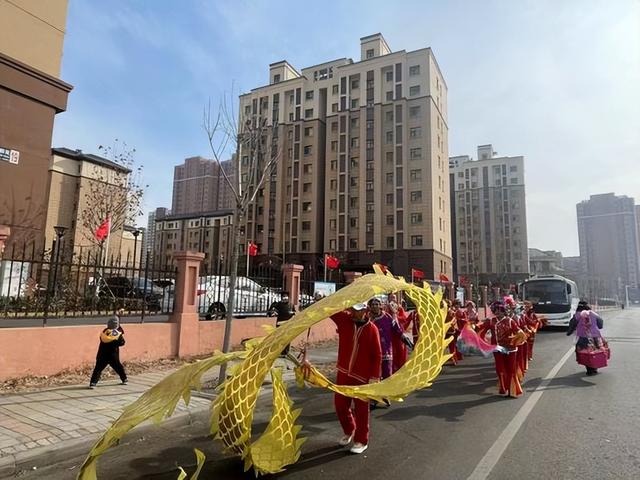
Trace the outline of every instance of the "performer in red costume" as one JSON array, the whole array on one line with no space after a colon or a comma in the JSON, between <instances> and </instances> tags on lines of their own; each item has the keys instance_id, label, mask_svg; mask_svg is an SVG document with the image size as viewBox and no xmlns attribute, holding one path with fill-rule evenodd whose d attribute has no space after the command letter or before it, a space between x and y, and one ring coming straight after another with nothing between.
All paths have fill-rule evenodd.
<instances>
[{"instance_id":1,"label":"performer in red costume","mask_svg":"<svg viewBox=\"0 0 640 480\"><path fill-rule=\"evenodd\" d=\"M491 332L491 338L490 343L498 347L494 353L496 371L498 378L498 383L499 393L502 395L506 394L510 397L518 397L523 393L518 375L517 355L518 349L518 345L526 341L526 336L523 331L519 328L517 322L506 315L506 310L503 302L494 302L491 306L491 310L494 315L493 317L484 321L479 330L479 335L484 339L487 333Z\"/></svg>"},{"instance_id":2,"label":"performer in red costume","mask_svg":"<svg viewBox=\"0 0 640 480\"><path fill-rule=\"evenodd\" d=\"M366 304L356 304L350 309L334 314L331 318L336 324L339 338L337 370L337 385L360 385L379 380L381 376L382 352L379 330L369 319L367 308ZM357 454L364 452L368 448L369 432L369 403L363 400L353 399L336 393L334 401L337 415L345 435L339 440L339 445L346 446L355 441L350 451ZM352 412L352 402L354 407Z\"/></svg>"},{"instance_id":3,"label":"performer in red costume","mask_svg":"<svg viewBox=\"0 0 640 480\"><path fill-rule=\"evenodd\" d=\"M479 318L475 303L469 299L465 304L465 311L468 322L475 331L476 328L479 321Z\"/></svg>"},{"instance_id":4,"label":"performer in red costume","mask_svg":"<svg viewBox=\"0 0 640 480\"><path fill-rule=\"evenodd\" d=\"M412 320L412 316L408 315L404 308L399 303L396 294L393 293L388 296L388 301L385 307L386 312L390 314L394 320L396 320L403 333L408 332ZM392 368L393 374L405 364L408 357L408 348L402 338L395 335L392 338L392 351L393 357Z\"/></svg>"},{"instance_id":5,"label":"performer in red costume","mask_svg":"<svg viewBox=\"0 0 640 480\"><path fill-rule=\"evenodd\" d=\"M525 325L524 320L518 312L518 306L514 299L510 296L504 296L504 302L507 316L513 319L521 330L528 336L529 330ZM519 346L518 345L517 358L517 370L518 378L522 381L528 368L528 343L526 342Z\"/></svg>"},{"instance_id":6,"label":"performer in red costume","mask_svg":"<svg viewBox=\"0 0 640 480\"><path fill-rule=\"evenodd\" d=\"M529 336L527 340L528 347L527 349L529 361L533 359L533 350L536 332L545 324L544 318L536 316L533 303L529 301L524 301L524 311L521 316L524 325L528 330Z\"/></svg>"},{"instance_id":7,"label":"performer in red costume","mask_svg":"<svg viewBox=\"0 0 640 480\"><path fill-rule=\"evenodd\" d=\"M447 322L455 319L447 334L453 336L453 340L449 345L449 350L452 355L451 359L454 365L457 365L457 362L463 360L463 354L457 349L457 342L460 332L464 327L467 322L466 312L462 308L461 301L457 299L452 302L447 301L449 308L447 314Z\"/></svg>"}]
</instances>

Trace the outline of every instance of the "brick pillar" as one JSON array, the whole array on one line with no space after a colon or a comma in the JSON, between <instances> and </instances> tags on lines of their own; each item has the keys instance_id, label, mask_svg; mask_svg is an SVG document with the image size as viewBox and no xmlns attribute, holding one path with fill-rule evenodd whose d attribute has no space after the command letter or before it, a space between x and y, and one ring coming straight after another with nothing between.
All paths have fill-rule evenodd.
<instances>
[{"instance_id":1,"label":"brick pillar","mask_svg":"<svg viewBox=\"0 0 640 480\"><path fill-rule=\"evenodd\" d=\"M448 283L448 297L450 301L452 301L456 299L456 284L452 282L450 283Z\"/></svg>"},{"instance_id":2,"label":"brick pillar","mask_svg":"<svg viewBox=\"0 0 640 480\"><path fill-rule=\"evenodd\" d=\"M10 234L10 227L5 225L0 225L0 259L2 258L5 246L5 243L8 238Z\"/></svg>"},{"instance_id":3,"label":"brick pillar","mask_svg":"<svg viewBox=\"0 0 640 480\"><path fill-rule=\"evenodd\" d=\"M488 314L487 306L488 302L488 287L484 285L479 287L480 289L480 300L481 304L476 307L480 308L481 305L484 308L485 318Z\"/></svg>"},{"instance_id":4,"label":"brick pillar","mask_svg":"<svg viewBox=\"0 0 640 480\"><path fill-rule=\"evenodd\" d=\"M472 285L467 285L464 287L465 293L465 301L469 301L469 300L473 301L473 292Z\"/></svg>"},{"instance_id":5,"label":"brick pillar","mask_svg":"<svg viewBox=\"0 0 640 480\"><path fill-rule=\"evenodd\" d=\"M200 265L206 254L192 251L175 252L174 256L177 266L177 270L175 306L171 321L179 323L178 348L178 356L182 357L195 355L199 353L199 318L197 310L197 292L199 281L199 275Z\"/></svg>"},{"instance_id":6,"label":"brick pillar","mask_svg":"<svg viewBox=\"0 0 640 480\"><path fill-rule=\"evenodd\" d=\"M300 281L301 273L304 268L302 265L292 264L286 264L282 266L283 274L283 290L288 291L289 295L290 301L297 310L299 308L300 290Z\"/></svg>"},{"instance_id":7,"label":"brick pillar","mask_svg":"<svg viewBox=\"0 0 640 480\"><path fill-rule=\"evenodd\" d=\"M354 282L354 281L362 276L362 272L348 272L348 271L343 273L345 280L345 284L350 284Z\"/></svg>"},{"instance_id":8,"label":"brick pillar","mask_svg":"<svg viewBox=\"0 0 640 480\"><path fill-rule=\"evenodd\" d=\"M496 301L501 300L501 296L500 291L501 291L500 287L494 287L492 288L493 294L493 300Z\"/></svg>"}]
</instances>

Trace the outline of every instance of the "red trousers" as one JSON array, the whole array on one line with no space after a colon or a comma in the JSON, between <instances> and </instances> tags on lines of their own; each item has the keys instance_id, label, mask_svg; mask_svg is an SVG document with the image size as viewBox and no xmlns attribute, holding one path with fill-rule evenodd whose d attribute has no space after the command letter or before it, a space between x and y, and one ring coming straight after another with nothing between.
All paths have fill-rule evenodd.
<instances>
[{"instance_id":1,"label":"red trousers","mask_svg":"<svg viewBox=\"0 0 640 480\"><path fill-rule=\"evenodd\" d=\"M498 386L500 394L508 394L514 397L520 396L523 393L518 376L518 353L517 351L505 354L494 352L495 365L498 378Z\"/></svg>"},{"instance_id":2,"label":"red trousers","mask_svg":"<svg viewBox=\"0 0 640 480\"><path fill-rule=\"evenodd\" d=\"M337 415L345 435L352 435L355 431L354 440L356 443L368 444L369 428L369 402L348 397L335 393L334 402ZM344 373L338 371L337 376L337 385L360 385L364 383Z\"/></svg>"},{"instance_id":3,"label":"red trousers","mask_svg":"<svg viewBox=\"0 0 640 480\"><path fill-rule=\"evenodd\" d=\"M535 339L535 334L532 334L527 341L528 345L528 359L531 360L533 359L533 350Z\"/></svg>"},{"instance_id":4,"label":"red trousers","mask_svg":"<svg viewBox=\"0 0 640 480\"><path fill-rule=\"evenodd\" d=\"M524 379L524 375L528 368L529 353L528 352L528 341L523 344L518 346L517 357L518 355L518 375L520 380Z\"/></svg>"},{"instance_id":5,"label":"red trousers","mask_svg":"<svg viewBox=\"0 0 640 480\"><path fill-rule=\"evenodd\" d=\"M397 336L392 337L393 359L393 373L400 369L406 362L408 357L408 353L406 345Z\"/></svg>"},{"instance_id":6,"label":"red trousers","mask_svg":"<svg viewBox=\"0 0 640 480\"><path fill-rule=\"evenodd\" d=\"M463 355L457 348L457 340L459 336L459 332L455 331L452 335L454 339L450 342L448 347L449 349L449 353L452 354L451 360L454 365L457 365L457 362L463 359Z\"/></svg>"}]
</instances>

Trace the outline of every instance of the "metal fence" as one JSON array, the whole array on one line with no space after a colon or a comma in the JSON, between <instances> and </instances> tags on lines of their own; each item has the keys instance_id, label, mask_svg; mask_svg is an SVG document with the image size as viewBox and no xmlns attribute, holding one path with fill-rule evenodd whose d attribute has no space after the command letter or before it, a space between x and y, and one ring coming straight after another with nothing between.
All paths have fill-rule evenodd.
<instances>
[{"instance_id":1,"label":"metal fence","mask_svg":"<svg viewBox=\"0 0 640 480\"><path fill-rule=\"evenodd\" d=\"M32 325L34 320L40 320L44 326L50 319L107 317L122 307L126 315L143 321L146 317L172 313L174 305L176 270L174 266L156 264L148 255L143 259L124 259L113 257L106 259L98 247L83 254L66 254L55 249L39 251L33 246L24 245L20 248L14 246L11 251L7 252L0 263L0 327L9 325L6 319L24 319L23 325Z\"/></svg>"},{"instance_id":2,"label":"metal fence","mask_svg":"<svg viewBox=\"0 0 640 480\"><path fill-rule=\"evenodd\" d=\"M315 302L346 286L341 270L328 270L326 277L323 271L306 269L302 271L300 286L301 293L300 298L300 309L305 308Z\"/></svg>"},{"instance_id":3,"label":"metal fence","mask_svg":"<svg viewBox=\"0 0 640 480\"><path fill-rule=\"evenodd\" d=\"M279 267L260 266L249 269L248 276L246 271L239 272L235 288L234 316L242 317L267 315L273 303L279 300L283 285L283 276ZM206 263L202 267L198 288L198 312L207 320L223 318L226 314L230 291L229 284L230 277L227 273L220 270L211 270Z\"/></svg>"}]
</instances>

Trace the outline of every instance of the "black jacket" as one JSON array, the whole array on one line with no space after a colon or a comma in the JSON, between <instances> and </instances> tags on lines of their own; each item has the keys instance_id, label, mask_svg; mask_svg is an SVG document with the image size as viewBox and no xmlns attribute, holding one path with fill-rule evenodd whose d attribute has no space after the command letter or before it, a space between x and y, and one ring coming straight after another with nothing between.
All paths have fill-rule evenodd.
<instances>
[{"instance_id":1,"label":"black jacket","mask_svg":"<svg viewBox=\"0 0 640 480\"><path fill-rule=\"evenodd\" d=\"M119 348L125 345L124 332L122 327L118 327L116 336L112 335L112 329L106 328L100 333L100 343L97 354L99 356L110 356L119 355Z\"/></svg>"}]
</instances>

